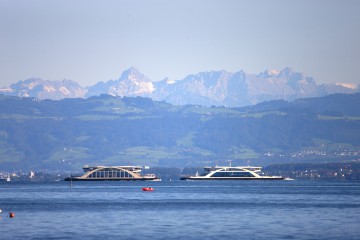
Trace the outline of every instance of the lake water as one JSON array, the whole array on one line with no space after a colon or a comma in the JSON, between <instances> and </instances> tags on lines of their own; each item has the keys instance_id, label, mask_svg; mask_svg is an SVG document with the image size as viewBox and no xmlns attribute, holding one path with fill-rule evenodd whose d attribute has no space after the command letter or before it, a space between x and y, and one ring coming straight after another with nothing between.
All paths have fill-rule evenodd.
<instances>
[{"instance_id":1,"label":"lake water","mask_svg":"<svg viewBox=\"0 0 360 240\"><path fill-rule=\"evenodd\" d=\"M0 206L2 210L0 222L0 239L360 239L360 182L291 181L163 181L161 182L76 182L70 187L69 182L35 183L0 182ZM155 192L144 192L140 189L145 186L155 187ZM7 215L12 210L16 215L12 219Z\"/></svg>"}]
</instances>

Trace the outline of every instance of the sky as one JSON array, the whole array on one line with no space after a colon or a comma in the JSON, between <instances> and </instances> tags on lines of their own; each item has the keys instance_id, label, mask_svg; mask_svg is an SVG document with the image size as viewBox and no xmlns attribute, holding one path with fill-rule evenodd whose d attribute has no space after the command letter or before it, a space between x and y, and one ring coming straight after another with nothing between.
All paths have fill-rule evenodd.
<instances>
[{"instance_id":1,"label":"sky","mask_svg":"<svg viewBox=\"0 0 360 240\"><path fill-rule=\"evenodd\" d=\"M257 74L268 69L280 70L290 66L294 71L301 72L313 77L318 84L341 82L360 84L360 0L194 0L0 0L0 88L33 77L49 80L71 79L83 86L89 86L98 82L118 79L123 71L134 66L153 81L158 81L167 77L173 80L180 80L191 74L205 71L226 70L232 72L243 70L248 73Z\"/></svg>"}]
</instances>

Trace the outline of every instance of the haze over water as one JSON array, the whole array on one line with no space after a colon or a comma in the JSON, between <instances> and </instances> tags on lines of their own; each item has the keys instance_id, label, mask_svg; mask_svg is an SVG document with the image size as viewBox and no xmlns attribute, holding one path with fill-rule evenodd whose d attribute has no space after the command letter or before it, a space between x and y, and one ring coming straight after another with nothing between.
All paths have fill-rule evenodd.
<instances>
[{"instance_id":1,"label":"haze over water","mask_svg":"<svg viewBox=\"0 0 360 240\"><path fill-rule=\"evenodd\" d=\"M13 182L0 184L0 207L3 211L0 221L3 239L158 239L306 239L359 239L358 215L360 208L360 182L292 181L206 181L202 182L190 181L164 181L162 182L75 182L71 188L68 182L34 183L21 183ZM155 192L141 192L143 186L151 186L155 188ZM6 214L10 211L15 212L15 218L9 218Z\"/></svg>"}]
</instances>

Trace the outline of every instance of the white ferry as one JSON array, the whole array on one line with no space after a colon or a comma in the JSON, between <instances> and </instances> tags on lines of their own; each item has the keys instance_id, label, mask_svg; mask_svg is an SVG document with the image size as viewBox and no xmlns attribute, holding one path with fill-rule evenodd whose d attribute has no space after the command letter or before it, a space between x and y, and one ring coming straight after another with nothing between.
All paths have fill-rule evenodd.
<instances>
[{"instance_id":1,"label":"white ferry","mask_svg":"<svg viewBox=\"0 0 360 240\"><path fill-rule=\"evenodd\" d=\"M180 178L180 180L283 180L286 178L279 176L265 176L261 174L262 167L246 166L217 166L213 167L204 167L205 172L201 174L196 173L196 175L192 176L185 176Z\"/></svg>"},{"instance_id":2,"label":"white ferry","mask_svg":"<svg viewBox=\"0 0 360 240\"><path fill-rule=\"evenodd\" d=\"M6 178L0 178L1 183L2 181L6 182L10 182L11 181L10 176L9 174Z\"/></svg>"},{"instance_id":3,"label":"white ferry","mask_svg":"<svg viewBox=\"0 0 360 240\"><path fill-rule=\"evenodd\" d=\"M162 180L154 174L149 174L141 175L140 173L143 167L137 166L84 166L83 169L85 173L84 175L77 177L68 177L63 180L68 181L118 181L122 180L133 181L158 181Z\"/></svg>"}]
</instances>

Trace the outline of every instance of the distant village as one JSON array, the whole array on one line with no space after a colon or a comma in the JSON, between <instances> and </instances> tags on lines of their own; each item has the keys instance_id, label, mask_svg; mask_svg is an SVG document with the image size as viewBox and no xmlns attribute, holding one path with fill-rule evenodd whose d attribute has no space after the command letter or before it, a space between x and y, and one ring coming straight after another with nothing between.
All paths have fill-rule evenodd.
<instances>
[{"instance_id":1,"label":"distant village","mask_svg":"<svg viewBox=\"0 0 360 240\"><path fill-rule=\"evenodd\" d=\"M299 163L281 164L277 164L271 165L265 168L265 169L268 174L279 175L295 179L320 180L360 180L360 159L357 160L340 162L309 163Z\"/></svg>"},{"instance_id":2,"label":"distant village","mask_svg":"<svg viewBox=\"0 0 360 240\"><path fill-rule=\"evenodd\" d=\"M271 153L269 152L264 154L265 157L270 157L283 158L295 160L299 160L320 159L338 159L345 160L356 159L360 159L360 149L356 148L351 148L351 149L339 147L331 151L320 148L313 148L299 151L290 153L288 154L279 154Z\"/></svg>"},{"instance_id":3,"label":"distant village","mask_svg":"<svg viewBox=\"0 0 360 240\"><path fill-rule=\"evenodd\" d=\"M334 180L360 180L360 149L342 149L340 146L332 151L328 151L321 149L309 149L291 153L286 155L266 153L265 158L278 159L283 159L283 161L280 160L281 164L277 164L269 165L266 169L269 174L281 175L287 177L298 179Z\"/></svg>"}]
</instances>

